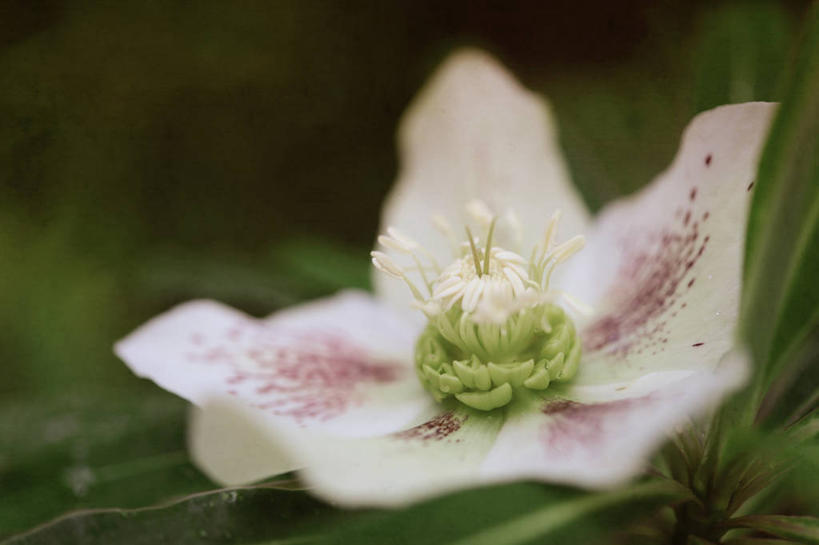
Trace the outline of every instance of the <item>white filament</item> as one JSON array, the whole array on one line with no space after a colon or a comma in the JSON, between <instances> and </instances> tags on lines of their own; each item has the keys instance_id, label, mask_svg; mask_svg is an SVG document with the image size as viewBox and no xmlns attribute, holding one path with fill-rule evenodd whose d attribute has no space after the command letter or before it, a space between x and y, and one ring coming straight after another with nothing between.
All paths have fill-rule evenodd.
<instances>
[{"instance_id":1,"label":"white filament","mask_svg":"<svg viewBox=\"0 0 819 545\"><path fill-rule=\"evenodd\" d=\"M582 249L585 243L584 237L578 235L560 244L555 244L560 214L559 210L553 214L546 227L542 242L532 249L530 260L515 252L495 246L481 247L479 237L472 236L477 255L475 256L468 241L459 243L452 228L445 218L438 215L431 217L435 228L445 236L453 250L456 259L442 270L430 252L416 241L393 227L388 228L386 234L378 237L378 241L384 248L409 256L414 265L401 266L384 252L371 251L373 265L386 274L404 280L416 299L414 306L431 318L448 311L457 305L477 323L502 323L515 313L559 298L567 302L570 307L582 313L589 310L587 306L564 293L550 289L549 283L554 268ZM484 201L474 200L466 204L467 213L476 222L488 231L496 218ZM504 217L516 240L522 239L522 229L514 211L508 211ZM429 296L423 296L406 274L411 271L420 273ZM437 276L430 281L426 271L435 271Z\"/></svg>"}]
</instances>

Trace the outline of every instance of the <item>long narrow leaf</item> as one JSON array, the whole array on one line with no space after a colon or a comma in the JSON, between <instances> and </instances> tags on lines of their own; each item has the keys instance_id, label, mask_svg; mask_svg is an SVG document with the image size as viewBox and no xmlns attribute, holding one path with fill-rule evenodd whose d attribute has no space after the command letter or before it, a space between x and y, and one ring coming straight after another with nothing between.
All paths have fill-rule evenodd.
<instances>
[{"instance_id":1,"label":"long narrow leaf","mask_svg":"<svg viewBox=\"0 0 819 545\"><path fill-rule=\"evenodd\" d=\"M799 543L812 544L819 544L819 519L813 517L799 516L769 515L752 515L734 519L726 523L726 527L737 528L746 528L761 531L779 537L794 540Z\"/></svg>"},{"instance_id":2,"label":"long narrow leaf","mask_svg":"<svg viewBox=\"0 0 819 545\"><path fill-rule=\"evenodd\" d=\"M500 545L566 543L596 543L611 532L612 527L623 529L628 521L656 510L658 505L679 500L688 491L664 481L651 481L602 493L585 493L569 489L529 484L510 485L463 492L424 503L399 512L376 514L342 528L325 542L334 544L361 543L419 544Z\"/></svg>"},{"instance_id":3,"label":"long narrow leaf","mask_svg":"<svg viewBox=\"0 0 819 545\"><path fill-rule=\"evenodd\" d=\"M318 521L322 515L330 513L332 508L302 492L264 486L218 490L192 495L173 502L153 507L134 509L103 509L80 511L66 515L8 541L3 545L34 545L58 543L65 545L84 544L152 545L158 543L171 543L178 545L207 543L246 544L275 539L280 542L310 542L316 530L307 524Z\"/></svg>"},{"instance_id":4,"label":"long narrow leaf","mask_svg":"<svg viewBox=\"0 0 819 545\"><path fill-rule=\"evenodd\" d=\"M757 400L771 379L787 364L781 356L793 345L802 341L819 320L819 284L814 280L819 266L819 180L819 44L819 6L807 16L803 40L781 107L774 122L761 159L749 221L746 248L745 278L742 315L744 335L760 368L757 378L756 390Z\"/></svg>"}]
</instances>

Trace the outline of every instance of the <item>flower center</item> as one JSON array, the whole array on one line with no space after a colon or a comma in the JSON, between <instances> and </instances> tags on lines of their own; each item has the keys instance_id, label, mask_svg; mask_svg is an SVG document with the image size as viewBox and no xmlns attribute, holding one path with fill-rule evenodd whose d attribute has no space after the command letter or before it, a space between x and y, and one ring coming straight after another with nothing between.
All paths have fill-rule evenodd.
<instances>
[{"instance_id":1,"label":"flower center","mask_svg":"<svg viewBox=\"0 0 819 545\"><path fill-rule=\"evenodd\" d=\"M415 296L415 304L430 321L416 343L415 368L422 385L439 401L452 397L470 407L486 411L505 406L522 390L543 391L553 382L567 381L576 374L581 354L581 347L573 322L557 302L565 302L581 310L581 305L564 293L549 288L553 269L583 247L584 237L576 236L561 244L555 244L559 212L552 216L542 240L532 250L530 259L492 244L497 219L482 202L474 201L466 207L477 223L487 230L485 245L466 227L467 241L458 245L453 232L442 218L435 218L436 226L451 240L455 260L442 270L432 255L415 241L392 227L377 240L386 248L409 256L413 265L401 266L384 252L372 251L373 263L379 270L404 281ZM426 295L412 282L411 273L419 276L426 290Z\"/></svg>"}]
</instances>

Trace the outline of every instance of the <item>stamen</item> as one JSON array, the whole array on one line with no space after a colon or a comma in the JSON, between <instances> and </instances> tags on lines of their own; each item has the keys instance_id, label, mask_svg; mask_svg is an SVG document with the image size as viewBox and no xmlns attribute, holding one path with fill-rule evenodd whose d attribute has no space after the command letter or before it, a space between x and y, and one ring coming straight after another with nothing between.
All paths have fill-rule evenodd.
<instances>
[{"instance_id":1,"label":"stamen","mask_svg":"<svg viewBox=\"0 0 819 545\"><path fill-rule=\"evenodd\" d=\"M422 264L415 252L418 251L422 252L428 259L432 268L437 274L441 273L440 267L435 259L429 251L419 245L415 240L410 237L405 235L394 227L390 226L387 230L388 235L380 235L377 239L378 243L385 247L411 256L417 267L417 269L431 296L432 292L431 283L426 274L427 267Z\"/></svg>"},{"instance_id":2,"label":"stamen","mask_svg":"<svg viewBox=\"0 0 819 545\"><path fill-rule=\"evenodd\" d=\"M371 251L372 263L381 271L396 278L401 278L405 275L403 271L389 256L382 252L378 251Z\"/></svg>"},{"instance_id":3,"label":"stamen","mask_svg":"<svg viewBox=\"0 0 819 545\"><path fill-rule=\"evenodd\" d=\"M383 246L390 249L404 253L410 253L408 249L393 238L386 235L379 235L377 238L377 242Z\"/></svg>"},{"instance_id":4,"label":"stamen","mask_svg":"<svg viewBox=\"0 0 819 545\"><path fill-rule=\"evenodd\" d=\"M540 259L550 250L557 234L557 229L559 221L562 215L562 211L559 209L554 212L548 224L544 236L544 242Z\"/></svg>"},{"instance_id":5,"label":"stamen","mask_svg":"<svg viewBox=\"0 0 819 545\"><path fill-rule=\"evenodd\" d=\"M580 313L588 313L592 309L567 294L549 288L551 276L555 268L581 249L586 241L581 235L556 245L560 211L553 214L539 244L534 245L529 261L518 252L493 247L498 222L509 221L511 232L502 231L498 236L511 234L522 240L519 222L512 211L496 217L482 201L474 200L466 206L471 221L465 228L467 239L460 246L448 222L440 216L431 217L435 228L446 236L453 250L455 260L442 270L428 249L391 226L378 240L383 247L409 256L413 263L403 266L383 252L371 251L373 265L380 271L404 281L416 299L412 306L425 314L430 322L416 345L416 370L423 385L440 401L453 396L461 403L478 410L492 410L506 405L523 390L543 391L552 383L570 380L576 373L582 349L573 323L561 306L569 307ZM424 297L408 277L410 273L424 282L428 295ZM470 231L476 224L486 228L486 245Z\"/></svg>"},{"instance_id":6,"label":"stamen","mask_svg":"<svg viewBox=\"0 0 819 545\"><path fill-rule=\"evenodd\" d=\"M478 223L483 227L488 227L494 219L494 216L488 206L481 200L477 199L473 199L466 204L467 213Z\"/></svg>"},{"instance_id":7,"label":"stamen","mask_svg":"<svg viewBox=\"0 0 819 545\"><path fill-rule=\"evenodd\" d=\"M541 282L542 289L547 290L550 283L551 276L556 266L565 261L584 247L585 243L585 237L578 235L556 247L544 259L542 265L544 267Z\"/></svg>"},{"instance_id":8,"label":"stamen","mask_svg":"<svg viewBox=\"0 0 819 545\"><path fill-rule=\"evenodd\" d=\"M526 261L523 257L516 253L506 250L500 249L495 253L495 258L507 262L514 263L518 265L525 265Z\"/></svg>"},{"instance_id":9,"label":"stamen","mask_svg":"<svg viewBox=\"0 0 819 545\"><path fill-rule=\"evenodd\" d=\"M562 290L557 290L555 293L573 308L575 311L584 316L591 316L594 311L593 307L583 302Z\"/></svg>"},{"instance_id":10,"label":"stamen","mask_svg":"<svg viewBox=\"0 0 819 545\"><path fill-rule=\"evenodd\" d=\"M375 267L381 271L391 276L402 279L409 288L416 299L424 303L425 298L406 275L401 267L396 264L387 254L379 251L371 251L372 262Z\"/></svg>"},{"instance_id":11,"label":"stamen","mask_svg":"<svg viewBox=\"0 0 819 545\"><path fill-rule=\"evenodd\" d=\"M444 217L439 214L432 215L433 226L447 239L454 259L458 259L460 256L458 249L459 245L455 234L451 227Z\"/></svg>"},{"instance_id":12,"label":"stamen","mask_svg":"<svg viewBox=\"0 0 819 545\"><path fill-rule=\"evenodd\" d=\"M388 235L403 247L404 247L406 252L410 253L417 249L419 246L416 241L400 232L399 230L394 227L390 226L387 230Z\"/></svg>"},{"instance_id":13,"label":"stamen","mask_svg":"<svg viewBox=\"0 0 819 545\"><path fill-rule=\"evenodd\" d=\"M416 264L420 275L425 285L430 296L432 296L432 287L430 282L426 274L423 266L417 256L412 252L411 256L413 260Z\"/></svg>"},{"instance_id":14,"label":"stamen","mask_svg":"<svg viewBox=\"0 0 819 545\"><path fill-rule=\"evenodd\" d=\"M519 275L515 273L511 267L503 267L503 274L509 281L512 285L514 295L522 295L525 289Z\"/></svg>"}]
</instances>

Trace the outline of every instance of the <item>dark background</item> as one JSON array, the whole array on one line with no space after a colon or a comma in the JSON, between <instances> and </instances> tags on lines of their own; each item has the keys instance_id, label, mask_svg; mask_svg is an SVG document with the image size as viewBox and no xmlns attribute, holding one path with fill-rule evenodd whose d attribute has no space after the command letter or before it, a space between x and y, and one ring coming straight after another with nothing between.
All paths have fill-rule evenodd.
<instances>
[{"instance_id":1,"label":"dark background","mask_svg":"<svg viewBox=\"0 0 819 545\"><path fill-rule=\"evenodd\" d=\"M101 458L111 464L123 456L114 444L171 446L183 450L184 406L133 375L111 354L112 343L151 316L191 297L215 297L257 315L346 286L367 286L367 250L376 233L380 204L397 170L393 133L402 111L436 65L458 45L481 46L496 55L529 86L544 93L554 105L572 175L592 209L642 186L669 163L683 127L696 112L724 103L775 99L807 2L604 1L540 2L468 1L345 2L301 1L235 2L205 1L0 1L0 439L16 444L0 456L0 488L29 493L9 515L0 508L0 537L5 514L17 530L71 507L121 502L118 496L75 486L76 437L107 437ZM63 440L71 441L37 462L20 465L18 457ZM111 438L99 415L118 411L132 415ZM112 478L135 501L157 500L161 493L140 491ZM72 429L53 421L65 414L77 415ZM205 480L186 474L188 489L204 488ZM166 428L146 428L160 414ZM57 428L57 442L42 434ZM161 411L142 402L160 400Z\"/></svg>"}]
</instances>

